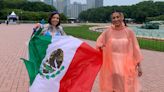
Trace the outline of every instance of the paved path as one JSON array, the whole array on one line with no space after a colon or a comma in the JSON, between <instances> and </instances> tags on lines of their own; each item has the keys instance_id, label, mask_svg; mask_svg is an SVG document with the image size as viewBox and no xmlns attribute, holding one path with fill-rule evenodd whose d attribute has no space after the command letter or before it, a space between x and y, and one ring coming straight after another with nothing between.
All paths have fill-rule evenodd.
<instances>
[{"instance_id":1,"label":"paved path","mask_svg":"<svg viewBox=\"0 0 164 92\"><path fill-rule=\"evenodd\" d=\"M0 92L28 92L28 81L29 81L28 77L27 72L23 63L19 58L22 57L27 58L27 45L28 39L30 36L33 25L34 24L26 24L14 25L10 25L0 24ZM164 52L159 52L146 50L142 50L142 52L144 56L144 61L142 62L142 66L144 74L143 75L140 79L142 85L143 91L144 92L164 92ZM97 78L94 84L92 92L98 92L98 78ZM96 42L84 40L87 42L92 46L94 46Z\"/></svg>"}]
</instances>

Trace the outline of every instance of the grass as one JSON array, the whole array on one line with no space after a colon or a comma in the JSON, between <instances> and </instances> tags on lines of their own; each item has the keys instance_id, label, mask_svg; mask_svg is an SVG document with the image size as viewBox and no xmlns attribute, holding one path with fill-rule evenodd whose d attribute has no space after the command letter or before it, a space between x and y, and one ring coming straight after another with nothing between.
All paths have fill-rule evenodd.
<instances>
[{"instance_id":1,"label":"grass","mask_svg":"<svg viewBox=\"0 0 164 92\"><path fill-rule=\"evenodd\" d=\"M101 34L100 33L91 31L89 31L89 27L92 27L87 25L81 25L83 26L69 27L64 27L64 31L69 35L76 36L74 37L81 38L91 40L92 40L96 41L97 37Z\"/></svg>"},{"instance_id":2,"label":"grass","mask_svg":"<svg viewBox=\"0 0 164 92\"><path fill-rule=\"evenodd\" d=\"M164 52L164 41L155 40L151 40L147 39L138 38L138 41L141 48L151 50Z\"/></svg>"},{"instance_id":3,"label":"grass","mask_svg":"<svg viewBox=\"0 0 164 92\"><path fill-rule=\"evenodd\" d=\"M81 25L83 26L69 27L64 27L64 31L69 35L70 35L80 38L91 40L96 41L96 40L100 34L101 33L97 32L89 31L89 27L92 27L87 25ZM159 51L164 52L164 41L154 40L139 38L138 37L138 41L141 48L144 49Z\"/></svg>"}]
</instances>

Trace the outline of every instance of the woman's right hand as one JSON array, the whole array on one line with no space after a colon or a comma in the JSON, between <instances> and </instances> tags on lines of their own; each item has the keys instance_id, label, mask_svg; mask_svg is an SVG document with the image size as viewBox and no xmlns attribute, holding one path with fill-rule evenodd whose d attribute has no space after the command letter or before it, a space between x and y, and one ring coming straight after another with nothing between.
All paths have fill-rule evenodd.
<instances>
[{"instance_id":1,"label":"woman's right hand","mask_svg":"<svg viewBox=\"0 0 164 92\"><path fill-rule=\"evenodd\" d=\"M41 25L42 24L38 23L36 25L35 23L34 29L37 29L41 27Z\"/></svg>"}]
</instances>

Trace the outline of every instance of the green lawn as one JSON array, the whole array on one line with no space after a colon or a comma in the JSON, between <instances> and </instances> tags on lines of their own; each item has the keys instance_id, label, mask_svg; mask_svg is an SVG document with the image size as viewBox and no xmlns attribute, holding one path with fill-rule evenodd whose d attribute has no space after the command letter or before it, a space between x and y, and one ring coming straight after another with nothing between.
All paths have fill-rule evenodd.
<instances>
[{"instance_id":1,"label":"green lawn","mask_svg":"<svg viewBox=\"0 0 164 92\"><path fill-rule=\"evenodd\" d=\"M100 33L91 31L89 31L89 27L90 27L92 26L83 25L82 26L70 27L64 27L64 31L69 35L75 36L76 37L85 39L92 40L96 41L97 37L101 34Z\"/></svg>"},{"instance_id":2,"label":"green lawn","mask_svg":"<svg viewBox=\"0 0 164 92\"><path fill-rule=\"evenodd\" d=\"M164 52L164 41L154 40L145 39L139 38L138 40L141 48L151 50L160 51Z\"/></svg>"},{"instance_id":3,"label":"green lawn","mask_svg":"<svg viewBox=\"0 0 164 92\"><path fill-rule=\"evenodd\" d=\"M69 35L75 36L76 37L85 39L92 40L96 41L97 38L100 34L101 33L89 31L89 27L90 27L92 26L82 25L82 26L72 27L64 27L64 31ZM160 51L164 52L164 41L151 40L139 38L138 41L140 45L141 48L151 50Z\"/></svg>"}]
</instances>

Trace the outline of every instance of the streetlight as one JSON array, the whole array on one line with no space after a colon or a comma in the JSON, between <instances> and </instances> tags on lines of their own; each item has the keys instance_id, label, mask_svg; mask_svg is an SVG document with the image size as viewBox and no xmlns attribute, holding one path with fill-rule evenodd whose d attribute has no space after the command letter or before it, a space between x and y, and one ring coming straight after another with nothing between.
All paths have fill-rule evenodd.
<instances>
[{"instance_id":1,"label":"streetlight","mask_svg":"<svg viewBox=\"0 0 164 92\"><path fill-rule=\"evenodd\" d=\"M22 14L23 12L21 10L20 14L21 12L20 19L22 22Z\"/></svg>"}]
</instances>

